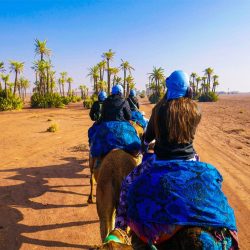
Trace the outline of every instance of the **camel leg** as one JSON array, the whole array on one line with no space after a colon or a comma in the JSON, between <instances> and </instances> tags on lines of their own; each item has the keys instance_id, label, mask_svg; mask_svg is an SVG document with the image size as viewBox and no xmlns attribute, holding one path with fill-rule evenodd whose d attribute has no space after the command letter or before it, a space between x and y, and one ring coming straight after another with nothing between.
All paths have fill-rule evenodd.
<instances>
[{"instance_id":1,"label":"camel leg","mask_svg":"<svg viewBox=\"0 0 250 250\"><path fill-rule=\"evenodd\" d=\"M90 192L87 202L89 203L87 204L92 204L94 203L93 198L94 181L94 177L93 170L94 161L92 157L90 155L89 158L89 164L91 176L90 177Z\"/></svg>"},{"instance_id":2,"label":"camel leg","mask_svg":"<svg viewBox=\"0 0 250 250\"><path fill-rule=\"evenodd\" d=\"M100 229L102 241L104 241L105 237L114 229L115 216L114 218L115 212L115 206L114 202L113 193L112 182L110 181L109 183L105 183L105 186L99 187L101 186L97 184L96 200L97 206L97 210L100 221Z\"/></svg>"}]
</instances>

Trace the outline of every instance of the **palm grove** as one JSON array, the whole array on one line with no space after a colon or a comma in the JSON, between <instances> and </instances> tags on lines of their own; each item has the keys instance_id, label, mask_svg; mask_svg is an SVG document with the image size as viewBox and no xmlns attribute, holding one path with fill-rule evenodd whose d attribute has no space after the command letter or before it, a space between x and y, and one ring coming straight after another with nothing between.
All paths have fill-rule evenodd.
<instances>
[{"instance_id":1,"label":"palm grove","mask_svg":"<svg viewBox=\"0 0 250 250\"><path fill-rule=\"evenodd\" d=\"M131 72L135 70L134 69L129 62L122 59L120 65L116 67L111 65L114 58L115 52L110 49L102 54L102 60L93 66L88 69L88 75L93 84L93 93L92 97L87 98L84 103L85 107L90 107L94 101L97 97L98 92L102 90L107 92L109 95L111 92L111 88L115 85L120 83L123 87L124 97L127 97L129 95L130 89L134 89L135 85L134 79ZM119 77L119 73L123 75Z\"/></svg>"},{"instance_id":2,"label":"palm grove","mask_svg":"<svg viewBox=\"0 0 250 250\"><path fill-rule=\"evenodd\" d=\"M97 98L98 92L103 90L110 94L112 87L118 83L122 85L124 90L124 97L128 96L131 89L135 89L135 82L132 73L135 69L128 61L121 59L120 63L117 67L113 65L115 52L110 49L101 55L101 60L96 64L88 69L88 76L93 85L92 95L89 97L89 88L85 85L80 85L78 90L80 91L82 97L78 97L76 91L72 87L73 79L65 71L59 73L57 78L51 59L51 55L52 51L47 47L47 41L41 41L36 39L34 44L35 48L34 52L37 60L33 62L32 68L35 75L33 93L31 97L31 107L36 108L63 107L69 103L84 100L84 106L90 108L92 104ZM9 67L0 61L0 111L16 109L21 109L25 100L27 91L30 87L30 81L22 75L25 66L24 62L9 60ZM190 74L190 84L194 92L194 98L203 101L216 101L218 96L214 93L218 84L218 75L215 76L213 68L208 68L204 70L204 76L200 77L195 73ZM147 94L151 103L156 103L164 94L166 90L165 83L165 77L163 68L153 67L152 73L148 73L149 82L146 85ZM9 81L12 73L13 81ZM144 92L141 92L141 96L144 97Z\"/></svg>"}]
</instances>

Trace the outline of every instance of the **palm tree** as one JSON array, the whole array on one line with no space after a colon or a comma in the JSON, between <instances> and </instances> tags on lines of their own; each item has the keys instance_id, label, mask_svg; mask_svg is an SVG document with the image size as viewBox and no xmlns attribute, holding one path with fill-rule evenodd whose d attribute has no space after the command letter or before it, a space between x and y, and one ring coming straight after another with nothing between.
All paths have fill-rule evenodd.
<instances>
[{"instance_id":1,"label":"palm tree","mask_svg":"<svg viewBox=\"0 0 250 250\"><path fill-rule=\"evenodd\" d=\"M210 85L211 81L211 77L214 71L213 69L209 67L210 68L207 68L204 70L205 74L206 77L207 75L207 82L208 86L207 91L208 93L210 91L211 83Z\"/></svg>"},{"instance_id":2,"label":"palm tree","mask_svg":"<svg viewBox=\"0 0 250 250\"><path fill-rule=\"evenodd\" d=\"M68 88L68 96L72 95L71 84L73 82L73 78L69 77L67 78Z\"/></svg>"},{"instance_id":3,"label":"palm tree","mask_svg":"<svg viewBox=\"0 0 250 250\"><path fill-rule=\"evenodd\" d=\"M118 76L117 75L114 79L114 85L119 84L122 82L122 78Z\"/></svg>"},{"instance_id":4,"label":"palm tree","mask_svg":"<svg viewBox=\"0 0 250 250\"><path fill-rule=\"evenodd\" d=\"M110 62L113 58L115 54L116 53L111 50L113 49L109 49L109 51L108 52L104 52L102 56L106 61L107 63L107 78L108 90L108 94L110 94L110 86L111 88L110 83Z\"/></svg>"},{"instance_id":5,"label":"palm tree","mask_svg":"<svg viewBox=\"0 0 250 250\"><path fill-rule=\"evenodd\" d=\"M192 82L190 78L190 80L192 84L193 91L195 92L196 91L195 88L195 79L197 76L198 75L194 72L192 72L190 76L191 79L192 77Z\"/></svg>"},{"instance_id":6,"label":"palm tree","mask_svg":"<svg viewBox=\"0 0 250 250\"><path fill-rule=\"evenodd\" d=\"M50 73L49 73L52 66L51 63L51 61L41 61L43 62L43 66L46 71L46 92L49 93L49 89L50 77Z\"/></svg>"},{"instance_id":7,"label":"palm tree","mask_svg":"<svg viewBox=\"0 0 250 250\"><path fill-rule=\"evenodd\" d=\"M5 71L4 66L4 62L0 62L0 72L4 72ZM0 90L2 90L2 86L0 81Z\"/></svg>"},{"instance_id":8,"label":"palm tree","mask_svg":"<svg viewBox=\"0 0 250 250\"><path fill-rule=\"evenodd\" d=\"M0 72L4 72L5 71L4 66L4 62L0 62Z\"/></svg>"},{"instance_id":9,"label":"palm tree","mask_svg":"<svg viewBox=\"0 0 250 250\"><path fill-rule=\"evenodd\" d=\"M201 82L201 77L196 77L196 89L195 87L196 91L195 94L198 95L199 86L200 80Z\"/></svg>"},{"instance_id":10,"label":"palm tree","mask_svg":"<svg viewBox=\"0 0 250 250\"><path fill-rule=\"evenodd\" d=\"M215 92L216 85L217 87L219 84L217 80L218 80L219 76L218 75L214 75L212 76L213 80L212 92Z\"/></svg>"},{"instance_id":11,"label":"palm tree","mask_svg":"<svg viewBox=\"0 0 250 250\"><path fill-rule=\"evenodd\" d=\"M56 84L55 76L56 72L57 71L51 71L49 72L50 78L50 92L53 93L53 89L55 88Z\"/></svg>"},{"instance_id":12,"label":"palm tree","mask_svg":"<svg viewBox=\"0 0 250 250\"><path fill-rule=\"evenodd\" d=\"M83 100L87 98L86 97L88 96L88 87L84 85L80 85L79 88L81 91L81 97Z\"/></svg>"},{"instance_id":13,"label":"palm tree","mask_svg":"<svg viewBox=\"0 0 250 250\"><path fill-rule=\"evenodd\" d=\"M14 61L10 60L10 66L11 72L14 71L15 73L14 89L13 93L15 96L17 86L18 78L18 74L19 74L23 71L24 67L24 62L22 62Z\"/></svg>"},{"instance_id":14,"label":"palm tree","mask_svg":"<svg viewBox=\"0 0 250 250\"><path fill-rule=\"evenodd\" d=\"M26 79L23 77L21 77L18 82L18 86L19 96L20 97L24 100L26 96L26 92L27 88L31 87L30 86L30 83L28 79Z\"/></svg>"},{"instance_id":15,"label":"palm tree","mask_svg":"<svg viewBox=\"0 0 250 250\"><path fill-rule=\"evenodd\" d=\"M10 75L9 74L5 75L3 74L2 73L1 78L3 81L5 86L4 90L5 88L5 95L7 99L8 97L8 93L7 86L9 82L9 79Z\"/></svg>"},{"instance_id":16,"label":"palm tree","mask_svg":"<svg viewBox=\"0 0 250 250\"><path fill-rule=\"evenodd\" d=\"M104 72L106 68L106 62L107 61L103 60L97 64L99 71L99 77L100 81L103 81L104 73Z\"/></svg>"},{"instance_id":17,"label":"palm tree","mask_svg":"<svg viewBox=\"0 0 250 250\"><path fill-rule=\"evenodd\" d=\"M61 84L62 86L61 82L61 78L59 78L58 80L59 90L61 96L62 94L62 87Z\"/></svg>"},{"instance_id":18,"label":"palm tree","mask_svg":"<svg viewBox=\"0 0 250 250\"><path fill-rule=\"evenodd\" d=\"M98 92L97 84L99 76L99 67L96 65L94 66L90 68L89 67L89 72L87 76L89 76L91 80L91 82L92 80L94 84L93 88L96 95Z\"/></svg>"},{"instance_id":19,"label":"palm tree","mask_svg":"<svg viewBox=\"0 0 250 250\"><path fill-rule=\"evenodd\" d=\"M206 82L207 78L208 77L204 76L201 78L203 82L202 83L201 85L202 89L202 93L208 92L207 91L207 86Z\"/></svg>"},{"instance_id":20,"label":"palm tree","mask_svg":"<svg viewBox=\"0 0 250 250\"><path fill-rule=\"evenodd\" d=\"M66 80L67 76L67 72L62 72L60 73L61 77L60 80L62 81L60 81L62 88L62 92L63 96L65 96L64 87Z\"/></svg>"},{"instance_id":21,"label":"palm tree","mask_svg":"<svg viewBox=\"0 0 250 250\"><path fill-rule=\"evenodd\" d=\"M155 82L155 87L156 93L159 97L160 95L160 82L164 80L165 79L164 72L163 68L160 67L160 68L153 67L153 72L151 73L149 73L150 79L151 82Z\"/></svg>"},{"instance_id":22,"label":"palm tree","mask_svg":"<svg viewBox=\"0 0 250 250\"><path fill-rule=\"evenodd\" d=\"M216 87L220 84L218 83L220 82L216 81L214 82L213 83L213 87L212 92L216 93L215 92Z\"/></svg>"},{"instance_id":23,"label":"palm tree","mask_svg":"<svg viewBox=\"0 0 250 250\"><path fill-rule=\"evenodd\" d=\"M119 72L119 68L113 67L115 68L110 68L110 79L113 74L112 86L114 86L116 77Z\"/></svg>"},{"instance_id":24,"label":"palm tree","mask_svg":"<svg viewBox=\"0 0 250 250\"><path fill-rule=\"evenodd\" d=\"M106 91L107 85L106 81L98 81L97 86L98 84L98 90L101 91Z\"/></svg>"},{"instance_id":25,"label":"palm tree","mask_svg":"<svg viewBox=\"0 0 250 250\"><path fill-rule=\"evenodd\" d=\"M127 91L126 92L128 97L130 89L134 87L135 86L134 79L131 75L127 76L126 79ZM125 94L124 96L126 97Z\"/></svg>"},{"instance_id":26,"label":"palm tree","mask_svg":"<svg viewBox=\"0 0 250 250\"><path fill-rule=\"evenodd\" d=\"M47 46L47 42L46 40L42 41L41 41L37 39L35 39L35 52L36 56L38 53L40 56L40 60L42 61L44 60L44 56L45 56L49 57L51 53L51 50L46 47Z\"/></svg>"},{"instance_id":27,"label":"palm tree","mask_svg":"<svg viewBox=\"0 0 250 250\"><path fill-rule=\"evenodd\" d=\"M123 71L124 82L123 83L124 92L124 96L126 96L126 82L127 72L128 70L131 76L131 70L134 70L134 68L130 65L128 61L123 61L123 59L121 59L122 63L121 63L120 67ZM127 88L128 90L128 87ZM127 93L128 95L128 92Z\"/></svg>"}]
</instances>

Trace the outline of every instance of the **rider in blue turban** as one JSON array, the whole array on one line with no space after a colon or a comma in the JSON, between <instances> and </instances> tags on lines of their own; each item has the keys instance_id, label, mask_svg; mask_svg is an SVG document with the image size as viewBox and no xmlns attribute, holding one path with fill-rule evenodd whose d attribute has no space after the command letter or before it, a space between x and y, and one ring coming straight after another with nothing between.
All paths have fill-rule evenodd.
<instances>
[{"instance_id":1,"label":"rider in blue turban","mask_svg":"<svg viewBox=\"0 0 250 250\"><path fill-rule=\"evenodd\" d=\"M183 71L182 70L179 70L175 71L167 78L166 79L167 94L166 96L167 100L177 99L183 97L184 97L188 94L189 86L189 78L187 74Z\"/></svg>"}]
</instances>

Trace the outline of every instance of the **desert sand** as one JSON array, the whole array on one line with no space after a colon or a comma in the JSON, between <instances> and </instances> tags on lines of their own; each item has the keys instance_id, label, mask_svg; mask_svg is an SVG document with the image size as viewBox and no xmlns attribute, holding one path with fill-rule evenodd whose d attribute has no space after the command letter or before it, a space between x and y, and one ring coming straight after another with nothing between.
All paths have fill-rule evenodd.
<instances>
[{"instance_id":1,"label":"desert sand","mask_svg":"<svg viewBox=\"0 0 250 250\"><path fill-rule=\"evenodd\" d=\"M89 111L82 108L82 104L78 103L70 105L64 109L37 110L25 109L21 111L5 112L0 113L0 178L0 249L6 250L27 249L88 249L100 243L98 218L95 205L88 205L87 201L89 190L88 145L87 130L92 123L88 116ZM239 234L241 249L250 249L250 234L248 228L250 213L249 191L250 187L250 95L230 95L221 97L217 103L205 103L199 104L202 110L203 117L198 129L195 141L195 147L200 156L202 161L214 164L224 177L223 189L231 205L235 210ZM142 100L141 108L149 117L153 106ZM53 121L59 125L59 130L55 133L49 133L45 131Z\"/></svg>"}]
</instances>

